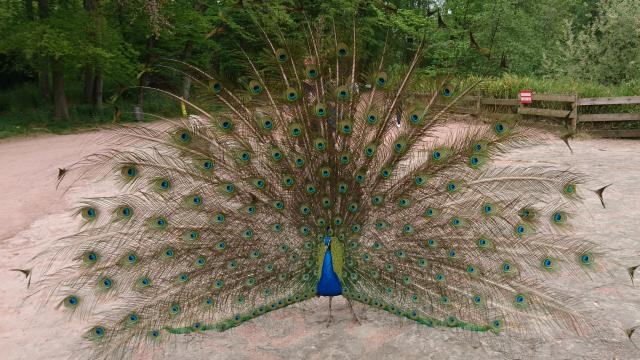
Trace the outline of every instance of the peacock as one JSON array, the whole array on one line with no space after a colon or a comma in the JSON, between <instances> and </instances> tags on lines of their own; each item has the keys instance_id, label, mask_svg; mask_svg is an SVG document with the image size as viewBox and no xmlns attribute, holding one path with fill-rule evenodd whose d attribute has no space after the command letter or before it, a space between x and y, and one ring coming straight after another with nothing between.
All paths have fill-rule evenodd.
<instances>
[{"instance_id":1,"label":"peacock","mask_svg":"<svg viewBox=\"0 0 640 360\"><path fill-rule=\"evenodd\" d=\"M456 328L471 332L541 332L554 328L566 328L586 334L594 324L579 311L578 300L546 285L546 280L562 276L588 279L603 270L599 247L575 235L570 219L580 209L583 175L567 170L535 165L497 166L494 161L506 152L546 138L546 132L509 119L464 123L452 112L454 105L474 88L451 85L449 76L438 77L437 89L428 95L412 94L412 81L426 47L425 38L415 44L415 54L402 69L387 69L389 35L376 61L360 61L358 54L364 48L355 25L341 28L333 22L303 22L299 30L304 40L296 42L281 32L273 36L256 20L257 37L266 44L263 53L255 60L240 46L246 73L231 82L178 60L167 60L167 66L190 78L202 91L192 101L157 88L181 109L182 117L148 125L115 127L110 150L89 156L60 171L60 183L112 177L119 186L117 195L83 199L75 211L80 228L75 234L59 240L51 259L35 266L45 276L34 285L48 290L50 300L87 324L86 337L98 356L116 357L157 344L179 334L228 330L267 313L319 296L338 296L406 318L426 326Z\"/></svg>"}]
</instances>

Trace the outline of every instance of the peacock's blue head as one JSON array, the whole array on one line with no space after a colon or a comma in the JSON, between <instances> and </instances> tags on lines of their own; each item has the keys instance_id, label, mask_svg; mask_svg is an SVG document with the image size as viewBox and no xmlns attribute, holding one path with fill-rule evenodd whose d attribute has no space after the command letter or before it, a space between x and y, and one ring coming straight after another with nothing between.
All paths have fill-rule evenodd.
<instances>
[{"instance_id":1,"label":"peacock's blue head","mask_svg":"<svg viewBox=\"0 0 640 360\"><path fill-rule=\"evenodd\" d=\"M331 237L328 235L326 235L324 239L324 242L325 246L329 246L331 241Z\"/></svg>"}]
</instances>

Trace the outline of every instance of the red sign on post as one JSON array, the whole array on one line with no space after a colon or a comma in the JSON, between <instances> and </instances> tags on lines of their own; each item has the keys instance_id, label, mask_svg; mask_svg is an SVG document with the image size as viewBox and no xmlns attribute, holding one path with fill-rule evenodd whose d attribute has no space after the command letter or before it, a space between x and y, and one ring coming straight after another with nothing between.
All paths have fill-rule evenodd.
<instances>
[{"instance_id":1,"label":"red sign on post","mask_svg":"<svg viewBox=\"0 0 640 360\"><path fill-rule=\"evenodd\" d=\"M532 97L533 91L531 90L520 90L519 96L520 100L520 104L531 104L532 102Z\"/></svg>"}]
</instances>

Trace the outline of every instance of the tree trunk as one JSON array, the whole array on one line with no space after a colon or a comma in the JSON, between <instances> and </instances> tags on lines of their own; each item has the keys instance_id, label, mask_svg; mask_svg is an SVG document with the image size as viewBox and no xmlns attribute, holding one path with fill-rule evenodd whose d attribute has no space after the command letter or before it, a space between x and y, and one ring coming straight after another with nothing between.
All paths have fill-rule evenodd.
<instances>
[{"instance_id":1,"label":"tree trunk","mask_svg":"<svg viewBox=\"0 0 640 360\"><path fill-rule=\"evenodd\" d=\"M49 1L47 0L38 0L38 10L39 18L42 19L47 18L49 14Z\"/></svg>"},{"instance_id":2,"label":"tree trunk","mask_svg":"<svg viewBox=\"0 0 640 360\"><path fill-rule=\"evenodd\" d=\"M147 57L144 68L146 69L152 62L152 56L151 52L155 45L155 36L151 35L148 39L146 47ZM139 86L144 87L148 86L149 83L147 73L145 72L140 76L139 81ZM138 98L138 106L142 108L144 103L144 89L140 87Z\"/></svg>"},{"instance_id":3,"label":"tree trunk","mask_svg":"<svg viewBox=\"0 0 640 360\"><path fill-rule=\"evenodd\" d=\"M52 63L53 94L54 96L54 119L69 119L68 105L64 89L64 76L61 65L59 60L53 60Z\"/></svg>"},{"instance_id":4,"label":"tree trunk","mask_svg":"<svg viewBox=\"0 0 640 360\"><path fill-rule=\"evenodd\" d=\"M25 10L27 19L31 21L34 20L34 12L33 1L31 0L24 0Z\"/></svg>"},{"instance_id":5,"label":"tree trunk","mask_svg":"<svg viewBox=\"0 0 640 360\"><path fill-rule=\"evenodd\" d=\"M190 96L190 92L192 81L191 77L187 74L183 75L182 93L182 97L188 100ZM190 57L192 52L193 44L191 40L188 40L183 53L182 60L186 62Z\"/></svg>"},{"instance_id":6,"label":"tree trunk","mask_svg":"<svg viewBox=\"0 0 640 360\"><path fill-rule=\"evenodd\" d=\"M49 72L48 68L45 67L45 68L38 71L39 87L42 95L44 99L47 103L50 101L51 97L51 90L49 76Z\"/></svg>"},{"instance_id":7,"label":"tree trunk","mask_svg":"<svg viewBox=\"0 0 640 360\"><path fill-rule=\"evenodd\" d=\"M94 83L93 96L93 104L94 112L97 114L101 113L103 108L103 78L101 70L96 70Z\"/></svg>"},{"instance_id":8,"label":"tree trunk","mask_svg":"<svg viewBox=\"0 0 640 360\"><path fill-rule=\"evenodd\" d=\"M39 71L39 84L44 100L48 103L51 98L51 87L49 77L49 65L48 61ZM49 0L38 0L38 16L40 20L47 18L49 14ZM29 0L26 1L29 2Z\"/></svg>"},{"instance_id":9,"label":"tree trunk","mask_svg":"<svg viewBox=\"0 0 640 360\"><path fill-rule=\"evenodd\" d=\"M95 78L93 69L88 65L84 70L84 99L87 104L92 104L94 97L94 80Z\"/></svg>"}]
</instances>

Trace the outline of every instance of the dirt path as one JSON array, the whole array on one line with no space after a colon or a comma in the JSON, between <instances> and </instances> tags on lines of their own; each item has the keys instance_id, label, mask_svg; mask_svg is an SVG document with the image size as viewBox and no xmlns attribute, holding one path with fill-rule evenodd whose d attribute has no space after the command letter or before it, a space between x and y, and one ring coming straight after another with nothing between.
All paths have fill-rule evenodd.
<instances>
[{"instance_id":1,"label":"dirt path","mask_svg":"<svg viewBox=\"0 0 640 360\"><path fill-rule=\"evenodd\" d=\"M595 288L593 283L575 284L569 279L554 282L561 289L570 289L574 295L589 292L597 300L589 306L589 313L601 320L609 329L590 339L581 338L562 331L554 341L512 335L489 336L451 330L427 328L377 310L357 306L356 310L364 324L360 326L354 324L344 302L339 300L334 304L336 322L327 329L323 322L326 317L326 300L314 300L271 313L224 333L209 333L179 337L173 345L144 358L201 359L265 359L386 358L474 358L523 359L534 358L575 359L640 359L640 351L628 341L622 329L640 324L640 292L629 283L625 267L640 264L640 141L624 140L584 140L574 142L573 156L561 142L519 150L502 161L511 162L525 161L561 165L589 174L593 180L585 186L593 189L603 184L614 183L606 192L607 210L602 208L594 195L585 193L588 212L579 216L578 226L584 237L609 247L617 263L612 265L612 281ZM74 231L76 225L68 215L68 208L81 196L94 195L101 190L96 187L82 187L66 193L54 190L58 168L66 166L102 147L94 141L97 133L75 135L49 136L0 142L0 258L0 357L4 359L56 359L85 357L76 342L84 326L80 320L67 321L63 313L49 307L40 310L33 299L22 300L26 294L24 277L9 268L28 267L31 256L48 248L56 238Z\"/></svg>"}]
</instances>

